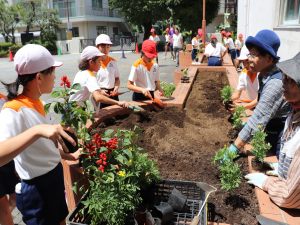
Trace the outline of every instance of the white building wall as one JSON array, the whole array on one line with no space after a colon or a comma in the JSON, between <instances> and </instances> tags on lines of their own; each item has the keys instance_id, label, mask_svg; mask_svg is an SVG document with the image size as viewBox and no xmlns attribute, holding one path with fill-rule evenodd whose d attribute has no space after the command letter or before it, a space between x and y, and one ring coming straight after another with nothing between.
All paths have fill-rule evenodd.
<instances>
[{"instance_id":1,"label":"white building wall","mask_svg":"<svg viewBox=\"0 0 300 225\"><path fill-rule=\"evenodd\" d=\"M300 50L300 25L292 27L284 26L280 25L280 0L238 0L238 22L237 33L243 33L246 37L250 35L255 36L257 32L263 29L271 29L277 33L281 41L281 45L278 51L278 56L280 56L282 61L290 58L297 54Z\"/></svg>"}]
</instances>

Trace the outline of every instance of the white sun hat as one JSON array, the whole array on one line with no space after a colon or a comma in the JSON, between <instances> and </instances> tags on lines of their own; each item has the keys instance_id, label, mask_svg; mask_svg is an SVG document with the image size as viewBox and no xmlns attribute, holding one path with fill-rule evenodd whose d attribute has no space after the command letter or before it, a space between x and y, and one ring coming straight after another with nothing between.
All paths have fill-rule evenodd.
<instances>
[{"instance_id":1,"label":"white sun hat","mask_svg":"<svg viewBox=\"0 0 300 225\"><path fill-rule=\"evenodd\" d=\"M248 58L249 52L248 48L244 45L241 50L240 55L237 59L240 60L247 60Z\"/></svg>"},{"instance_id":2,"label":"white sun hat","mask_svg":"<svg viewBox=\"0 0 300 225\"><path fill-rule=\"evenodd\" d=\"M111 45L112 43L109 36L105 34L100 34L96 39L95 44L96 46L100 44L109 44Z\"/></svg>"},{"instance_id":3,"label":"white sun hat","mask_svg":"<svg viewBox=\"0 0 300 225\"><path fill-rule=\"evenodd\" d=\"M44 47L40 45L34 44L27 44L18 50L15 55L14 59L14 63L16 72L20 75L25 75L40 72L51 67L58 67L62 65L64 63L55 61L54 58L48 50Z\"/></svg>"},{"instance_id":4,"label":"white sun hat","mask_svg":"<svg viewBox=\"0 0 300 225\"><path fill-rule=\"evenodd\" d=\"M86 46L88 47L84 48L80 56L80 59L83 60L89 60L95 57L99 56L103 56L106 54L101 53L98 48L97 48L93 46Z\"/></svg>"}]
</instances>

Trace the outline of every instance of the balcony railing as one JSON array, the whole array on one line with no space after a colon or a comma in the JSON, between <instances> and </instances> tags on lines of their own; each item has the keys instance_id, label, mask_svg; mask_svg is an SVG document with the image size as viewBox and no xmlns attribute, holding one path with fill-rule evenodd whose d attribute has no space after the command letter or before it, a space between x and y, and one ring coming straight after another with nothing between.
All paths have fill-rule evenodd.
<instances>
[{"instance_id":1,"label":"balcony railing","mask_svg":"<svg viewBox=\"0 0 300 225\"><path fill-rule=\"evenodd\" d=\"M118 11L118 10L106 8L101 8L95 9L80 7L69 7L69 11L68 8L61 8L57 9L59 14L59 17L62 18L67 18L69 13L69 17L76 17L95 16L114 17L116 17L120 18L121 17Z\"/></svg>"}]
</instances>

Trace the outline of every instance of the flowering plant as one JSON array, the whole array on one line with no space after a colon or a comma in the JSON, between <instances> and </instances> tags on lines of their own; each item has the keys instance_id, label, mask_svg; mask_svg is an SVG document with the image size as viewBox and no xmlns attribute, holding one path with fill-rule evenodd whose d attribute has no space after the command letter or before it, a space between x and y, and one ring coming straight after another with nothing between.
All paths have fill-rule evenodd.
<instances>
[{"instance_id":1,"label":"flowering plant","mask_svg":"<svg viewBox=\"0 0 300 225\"><path fill-rule=\"evenodd\" d=\"M72 87L68 76L65 75L61 78L60 87L55 89L51 94L51 96L54 100L52 102L45 105L45 110L49 112L51 108L57 114L62 115L61 120L61 124L64 125L73 127L74 129L78 131L77 135L78 135L80 139L88 139L87 129L86 128L86 124L87 120L92 118L92 113L89 109L91 108L88 102L82 102L80 106L76 101L69 101L70 96L80 90L81 88L80 84L73 84Z\"/></svg>"},{"instance_id":2,"label":"flowering plant","mask_svg":"<svg viewBox=\"0 0 300 225\"><path fill-rule=\"evenodd\" d=\"M93 135L91 141L86 143L84 152L85 156L82 163L85 173L89 179L89 185L88 198L82 202L84 206L83 211L87 211L91 218L91 224L101 224L101 222L108 224L126 224L126 218L129 212L136 208L142 201L140 191L149 185L159 180L159 172L154 162L150 160L144 150L137 145L138 134L138 128L136 127L132 130L117 130L119 131L108 130L101 135L97 133Z\"/></svg>"}]
</instances>

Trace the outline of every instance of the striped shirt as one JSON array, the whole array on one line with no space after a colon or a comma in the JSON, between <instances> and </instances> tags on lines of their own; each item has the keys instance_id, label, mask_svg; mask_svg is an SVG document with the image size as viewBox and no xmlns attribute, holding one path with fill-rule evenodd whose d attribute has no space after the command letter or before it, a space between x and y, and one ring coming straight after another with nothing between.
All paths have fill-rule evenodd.
<instances>
[{"instance_id":1,"label":"striped shirt","mask_svg":"<svg viewBox=\"0 0 300 225\"><path fill-rule=\"evenodd\" d=\"M263 185L263 190L267 191L269 196L274 203L281 207L288 208L300 208L300 129L295 133L291 139L284 144L284 148L289 144L291 148L287 148L287 155L289 150L294 150L294 156L290 164L288 169L286 178L283 178L279 173L279 177L268 177ZM281 164L279 161L279 166ZM290 144L293 143L293 146Z\"/></svg>"},{"instance_id":2,"label":"striped shirt","mask_svg":"<svg viewBox=\"0 0 300 225\"><path fill-rule=\"evenodd\" d=\"M270 75L275 71L271 70L266 76L262 77L258 75L260 89L262 90L260 96L258 103L252 115L249 119L244 127L239 134L239 138L245 142L249 142L254 134L258 129L258 125L265 127L271 119L280 118L286 117L287 113L290 111L290 107L288 103L284 100L283 95L283 85L282 80L278 79L271 79Z\"/></svg>"}]
</instances>

